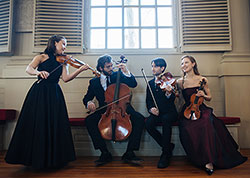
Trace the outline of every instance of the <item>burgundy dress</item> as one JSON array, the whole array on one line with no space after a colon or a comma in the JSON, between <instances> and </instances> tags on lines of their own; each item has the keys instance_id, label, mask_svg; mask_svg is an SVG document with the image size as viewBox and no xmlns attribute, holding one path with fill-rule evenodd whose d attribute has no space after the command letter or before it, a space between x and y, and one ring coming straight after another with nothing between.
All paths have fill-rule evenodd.
<instances>
[{"instance_id":1,"label":"burgundy dress","mask_svg":"<svg viewBox=\"0 0 250 178\"><path fill-rule=\"evenodd\" d=\"M180 132L180 139L188 158L191 162L197 166L204 167L208 163L212 163L217 168L231 168L239 165L243 163L247 160L247 157L243 157L238 150L238 146L227 129L223 122L219 119L213 114L213 109L208 107L204 104L200 105L201 116L198 120L194 120L186 119L183 114L185 109L190 103L190 98L192 94L196 92L199 87L195 87L191 88L187 88L181 91L185 100L185 104L182 109L180 117L180 124L179 128Z\"/></svg>"}]
</instances>

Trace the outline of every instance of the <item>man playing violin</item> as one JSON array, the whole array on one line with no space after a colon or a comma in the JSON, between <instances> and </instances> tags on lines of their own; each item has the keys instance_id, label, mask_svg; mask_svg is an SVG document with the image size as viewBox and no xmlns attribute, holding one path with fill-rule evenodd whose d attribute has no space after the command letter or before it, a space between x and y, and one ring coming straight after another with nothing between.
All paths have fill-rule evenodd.
<instances>
[{"instance_id":1,"label":"man playing violin","mask_svg":"<svg viewBox=\"0 0 250 178\"><path fill-rule=\"evenodd\" d=\"M162 149L162 153L158 162L157 168L165 168L169 166L171 155L172 157L172 152L174 148L174 144L171 141L172 127L172 123L177 120L177 111L174 103L175 97L172 86L164 84L159 85L159 81L161 82L165 82L165 80L158 79L160 75L161 76L165 70L167 66L166 61L162 58L157 58L152 60L151 64L152 66L152 72L155 77L151 80L149 82L146 93L146 104L148 111L150 115L146 121L146 128L149 133L159 145ZM162 133L158 131L156 127L158 122L162 122Z\"/></svg>"},{"instance_id":2,"label":"man playing violin","mask_svg":"<svg viewBox=\"0 0 250 178\"><path fill-rule=\"evenodd\" d=\"M97 167L112 161L112 155L108 150L105 141L102 136L98 128L98 124L102 114L106 112L106 108L99 110L97 109L95 104L92 100L96 98L98 102L100 108L107 105L105 102L105 92L110 84L116 83L116 79L117 73L113 71L113 67L112 58L110 55L104 55L99 57L96 69L101 73L101 77L96 77L90 80L87 92L83 99L83 102L87 109L93 113L86 117L86 124L88 132L92 140L95 149L99 149L101 152L99 159L95 161ZM126 112L130 115L130 120L132 124L132 131L128 139L127 151L123 154L122 159L123 161L128 163L139 164L142 160L135 155L134 151L139 150L140 144L141 136L144 126L144 119L145 119L143 115L135 111L131 104L127 104ZM120 82L125 84L129 87L134 88L137 86L137 83L134 76L128 70L124 63L120 63L117 67L121 69Z\"/></svg>"}]
</instances>

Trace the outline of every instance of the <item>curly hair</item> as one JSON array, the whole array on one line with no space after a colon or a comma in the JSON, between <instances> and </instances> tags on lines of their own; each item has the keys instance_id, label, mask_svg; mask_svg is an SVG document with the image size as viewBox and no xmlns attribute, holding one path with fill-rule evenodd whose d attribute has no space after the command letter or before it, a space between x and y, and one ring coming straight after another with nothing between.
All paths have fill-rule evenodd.
<instances>
[{"instance_id":1,"label":"curly hair","mask_svg":"<svg viewBox=\"0 0 250 178\"><path fill-rule=\"evenodd\" d=\"M110 63L112 61L112 57L110 55L106 54L104 55L99 57L98 60L96 68L99 72L103 72L99 69L102 68L103 70L105 63Z\"/></svg>"}]
</instances>

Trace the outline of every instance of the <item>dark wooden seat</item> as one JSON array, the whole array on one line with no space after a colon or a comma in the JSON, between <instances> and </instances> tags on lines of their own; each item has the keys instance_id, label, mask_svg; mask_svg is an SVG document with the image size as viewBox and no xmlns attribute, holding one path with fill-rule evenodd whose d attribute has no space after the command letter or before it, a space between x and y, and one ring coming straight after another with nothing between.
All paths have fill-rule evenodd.
<instances>
[{"instance_id":1,"label":"dark wooden seat","mask_svg":"<svg viewBox=\"0 0 250 178\"><path fill-rule=\"evenodd\" d=\"M10 120L14 120L16 117L16 110L12 109L0 109L0 124L4 124L6 121Z\"/></svg>"},{"instance_id":2,"label":"dark wooden seat","mask_svg":"<svg viewBox=\"0 0 250 178\"><path fill-rule=\"evenodd\" d=\"M235 124L240 123L240 117L217 117L223 121L225 125L231 125ZM71 126L85 126L85 118L69 118L69 119ZM172 124L174 125L172 126L177 126L179 125L178 122L176 122ZM163 123L159 123L158 126L161 126L162 124Z\"/></svg>"}]
</instances>

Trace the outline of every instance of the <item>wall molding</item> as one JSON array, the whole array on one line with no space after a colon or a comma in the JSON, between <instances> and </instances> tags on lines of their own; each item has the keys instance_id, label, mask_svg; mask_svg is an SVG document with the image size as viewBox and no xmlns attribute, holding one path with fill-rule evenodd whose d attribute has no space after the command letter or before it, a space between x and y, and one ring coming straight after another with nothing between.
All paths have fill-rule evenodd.
<instances>
[{"instance_id":1,"label":"wall molding","mask_svg":"<svg viewBox=\"0 0 250 178\"><path fill-rule=\"evenodd\" d=\"M245 76L250 76L250 53L231 53L229 54L225 53L222 57L222 60L220 61L220 65L218 69L218 73L219 77L230 76L230 77L235 76L242 76L247 77Z\"/></svg>"}]
</instances>

